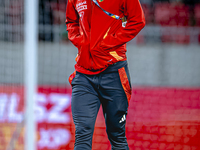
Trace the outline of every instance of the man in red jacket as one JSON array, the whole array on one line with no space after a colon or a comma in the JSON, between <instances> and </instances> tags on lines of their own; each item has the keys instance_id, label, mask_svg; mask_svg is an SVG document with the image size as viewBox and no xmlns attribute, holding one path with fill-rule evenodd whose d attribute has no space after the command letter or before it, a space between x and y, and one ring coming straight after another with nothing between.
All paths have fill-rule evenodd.
<instances>
[{"instance_id":1,"label":"man in red jacket","mask_svg":"<svg viewBox=\"0 0 200 150\"><path fill-rule=\"evenodd\" d=\"M78 48L78 53L76 58L75 71L69 78L69 81L72 86L72 101L71 103L73 119L76 127L76 136L74 150L87 150L91 149L93 132L96 118L100 105L102 105L106 126L107 135L114 150L129 150L125 134L125 127L128 104L131 97L131 84L128 70L126 52L126 43L135 37L145 25L145 18L139 0L68 0L66 15L66 22L69 40Z\"/></svg>"}]
</instances>

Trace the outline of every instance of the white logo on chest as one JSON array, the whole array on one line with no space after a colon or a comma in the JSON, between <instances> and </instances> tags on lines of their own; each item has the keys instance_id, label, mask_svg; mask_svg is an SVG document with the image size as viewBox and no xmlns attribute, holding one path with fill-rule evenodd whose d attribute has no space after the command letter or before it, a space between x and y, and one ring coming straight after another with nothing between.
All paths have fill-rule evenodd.
<instances>
[{"instance_id":1,"label":"white logo on chest","mask_svg":"<svg viewBox=\"0 0 200 150\"><path fill-rule=\"evenodd\" d=\"M77 4L76 3L76 8L78 12L82 11L87 9L87 3L88 2L85 1L81 2Z\"/></svg>"}]
</instances>

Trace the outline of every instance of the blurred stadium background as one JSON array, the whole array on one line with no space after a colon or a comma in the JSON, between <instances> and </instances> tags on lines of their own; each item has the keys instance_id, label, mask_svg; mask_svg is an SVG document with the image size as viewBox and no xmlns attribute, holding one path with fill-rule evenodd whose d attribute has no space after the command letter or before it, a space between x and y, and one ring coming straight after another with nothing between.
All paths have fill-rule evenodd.
<instances>
[{"instance_id":1,"label":"blurred stadium background","mask_svg":"<svg viewBox=\"0 0 200 150\"><path fill-rule=\"evenodd\" d=\"M127 136L130 150L200 150L200 0L140 0L146 17L146 26L135 39L128 43L128 51L127 53L133 91L132 99L130 103L127 119ZM36 105L35 112L38 124L36 133L37 137L37 150L72 150L74 142L74 125L72 121L70 106L71 96L71 88L68 82L68 76L74 71L75 57L78 50L68 41L65 23L65 11L68 0L39 0L39 12L38 23L39 27L38 44L38 93L35 99ZM24 0L0 0L0 150L24 150L24 124L23 120L24 110L24 20ZM93 142L93 150L106 150L110 149L110 145L107 139L102 111L100 109L95 128Z\"/></svg>"}]
</instances>

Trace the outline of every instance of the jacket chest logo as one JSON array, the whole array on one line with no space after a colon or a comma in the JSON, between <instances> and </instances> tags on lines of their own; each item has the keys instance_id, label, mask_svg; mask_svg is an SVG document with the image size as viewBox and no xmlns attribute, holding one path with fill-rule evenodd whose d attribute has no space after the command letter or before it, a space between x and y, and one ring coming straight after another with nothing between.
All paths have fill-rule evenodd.
<instances>
[{"instance_id":1,"label":"jacket chest logo","mask_svg":"<svg viewBox=\"0 0 200 150\"><path fill-rule=\"evenodd\" d=\"M76 3L76 8L78 12L80 12L87 9L87 3L88 2L85 1L81 2L77 4Z\"/></svg>"},{"instance_id":2,"label":"jacket chest logo","mask_svg":"<svg viewBox=\"0 0 200 150\"><path fill-rule=\"evenodd\" d=\"M105 0L98 0L99 2L103 2Z\"/></svg>"}]
</instances>

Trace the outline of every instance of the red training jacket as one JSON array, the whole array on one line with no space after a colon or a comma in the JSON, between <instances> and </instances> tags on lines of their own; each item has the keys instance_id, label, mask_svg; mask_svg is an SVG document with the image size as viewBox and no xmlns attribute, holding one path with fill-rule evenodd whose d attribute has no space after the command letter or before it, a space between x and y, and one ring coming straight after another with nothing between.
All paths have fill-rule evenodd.
<instances>
[{"instance_id":1,"label":"red training jacket","mask_svg":"<svg viewBox=\"0 0 200 150\"><path fill-rule=\"evenodd\" d=\"M78 52L76 60L75 70L82 73L87 74L97 74L105 70L108 66L117 62L126 60L126 43L135 37L139 32L145 25L145 20L143 11L139 2L139 0L98 0L99 5L106 11L121 17L125 16L127 19L127 23L125 27L122 27L122 21L116 19L109 16L102 10L91 0L68 0L67 8L66 13L66 22L69 40L78 48Z\"/></svg>"}]
</instances>

